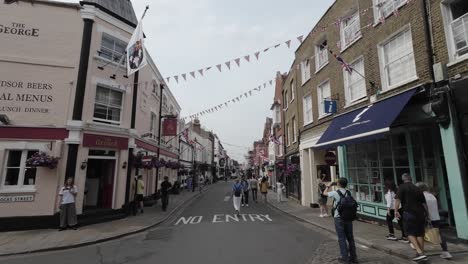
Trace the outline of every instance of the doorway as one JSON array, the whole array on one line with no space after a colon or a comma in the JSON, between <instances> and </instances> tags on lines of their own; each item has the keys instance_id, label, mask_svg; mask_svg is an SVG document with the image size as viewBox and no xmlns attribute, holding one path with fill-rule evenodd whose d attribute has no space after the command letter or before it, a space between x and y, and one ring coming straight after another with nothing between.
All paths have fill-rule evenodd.
<instances>
[{"instance_id":1,"label":"doorway","mask_svg":"<svg viewBox=\"0 0 468 264\"><path fill-rule=\"evenodd\" d=\"M115 156L89 156L87 168L85 188L84 207L86 209L111 209L113 205L114 182L116 167L116 161Z\"/></svg>"}]
</instances>

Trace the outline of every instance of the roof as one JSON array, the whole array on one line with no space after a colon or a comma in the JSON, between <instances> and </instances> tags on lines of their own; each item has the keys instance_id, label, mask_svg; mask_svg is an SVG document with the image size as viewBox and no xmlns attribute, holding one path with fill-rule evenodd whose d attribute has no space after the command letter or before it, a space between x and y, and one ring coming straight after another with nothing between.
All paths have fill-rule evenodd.
<instances>
[{"instance_id":1,"label":"roof","mask_svg":"<svg viewBox=\"0 0 468 264\"><path fill-rule=\"evenodd\" d=\"M63 7L78 8L80 7L79 4L73 3L61 2L58 0L37 0L33 1L29 0L4 0L4 3L7 4L11 4L15 2L20 2L18 1L33 3L49 5Z\"/></svg>"},{"instance_id":2,"label":"roof","mask_svg":"<svg viewBox=\"0 0 468 264\"><path fill-rule=\"evenodd\" d=\"M138 20L135 14L132 4L130 0L87 0L83 1L80 1L80 4L83 5L87 4L96 6L97 7L119 19L122 20L128 24L135 26L138 24Z\"/></svg>"}]
</instances>

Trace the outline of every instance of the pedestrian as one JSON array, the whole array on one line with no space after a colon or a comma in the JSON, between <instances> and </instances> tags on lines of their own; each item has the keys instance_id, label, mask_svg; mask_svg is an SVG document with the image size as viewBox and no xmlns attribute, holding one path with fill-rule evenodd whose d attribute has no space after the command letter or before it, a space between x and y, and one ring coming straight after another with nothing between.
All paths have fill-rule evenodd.
<instances>
[{"instance_id":1,"label":"pedestrian","mask_svg":"<svg viewBox=\"0 0 468 264\"><path fill-rule=\"evenodd\" d=\"M324 196L334 198L334 205L332 210L332 214L334 218L335 227L338 239L341 257L337 259L343 263L358 263L355 243L353 231L353 225L352 221L356 219L357 203L352 197L350 191L346 189L348 182L346 178L342 177L338 179L338 183L334 182L327 186L323 193ZM334 191L329 191L334 185L338 185L338 190Z\"/></svg>"},{"instance_id":2,"label":"pedestrian","mask_svg":"<svg viewBox=\"0 0 468 264\"><path fill-rule=\"evenodd\" d=\"M268 179L266 177L262 177L260 184L260 191L263 197L264 202L266 203L267 201L268 187L269 189Z\"/></svg>"},{"instance_id":3,"label":"pedestrian","mask_svg":"<svg viewBox=\"0 0 468 264\"><path fill-rule=\"evenodd\" d=\"M284 186L282 182L282 178L281 180L280 178L276 184L277 198L278 203L281 203L283 200L283 194Z\"/></svg>"},{"instance_id":4,"label":"pedestrian","mask_svg":"<svg viewBox=\"0 0 468 264\"><path fill-rule=\"evenodd\" d=\"M193 177L191 174L187 180L187 190L192 190Z\"/></svg>"},{"instance_id":5,"label":"pedestrian","mask_svg":"<svg viewBox=\"0 0 468 264\"><path fill-rule=\"evenodd\" d=\"M391 182L387 182L385 185L386 190L385 193L386 204L387 208L386 221L388 227L389 233L386 237L387 240L395 241L399 240L395 237L394 231L394 228L393 221L395 218L395 211L394 207L396 192L396 187L395 183ZM408 241L405 234L403 226L403 221L400 219L398 219L398 224L399 224L402 235L400 239L401 241L406 242ZM401 213L401 209L399 209L400 211Z\"/></svg>"},{"instance_id":6,"label":"pedestrian","mask_svg":"<svg viewBox=\"0 0 468 264\"><path fill-rule=\"evenodd\" d=\"M256 176L252 176L250 180L249 181L250 187L252 194L252 199L255 203L259 202L257 201L258 181L255 177Z\"/></svg>"},{"instance_id":7,"label":"pedestrian","mask_svg":"<svg viewBox=\"0 0 468 264\"><path fill-rule=\"evenodd\" d=\"M438 228L440 233L440 231L442 227L439 214L438 203L437 199L433 194L429 192L428 186L424 183L423 182L419 182L415 184L423 193L427 206L428 211L429 219L433 228ZM441 233L440 235L442 252L443 253L439 256L444 259L448 259L452 258L452 255L448 252L448 248L447 243Z\"/></svg>"},{"instance_id":8,"label":"pedestrian","mask_svg":"<svg viewBox=\"0 0 468 264\"><path fill-rule=\"evenodd\" d=\"M65 185L61 188L59 193L60 199L60 224L59 231L65 230L67 227L71 228L75 230L77 229L77 223L76 208L75 203L78 190L74 182L73 178L68 178L65 183Z\"/></svg>"},{"instance_id":9,"label":"pedestrian","mask_svg":"<svg viewBox=\"0 0 468 264\"><path fill-rule=\"evenodd\" d=\"M143 179L142 180L142 175L138 175L136 178L136 190L135 201L137 204L136 208L141 210L139 211L144 214L144 209L143 211L144 205L143 201L145 185Z\"/></svg>"},{"instance_id":10,"label":"pedestrian","mask_svg":"<svg viewBox=\"0 0 468 264\"><path fill-rule=\"evenodd\" d=\"M167 208L169 201L169 193L172 187L171 183L168 181L168 177L166 176L165 176L163 181L161 184L161 189L160 187L161 192L162 206L162 210L166 212Z\"/></svg>"},{"instance_id":11,"label":"pedestrian","mask_svg":"<svg viewBox=\"0 0 468 264\"><path fill-rule=\"evenodd\" d=\"M411 182L411 178L408 173L404 173L401 177L403 182L400 186L396 195L394 208L397 219L401 218L401 214L397 211L402 204L403 212L403 226L408 237L418 254L412 259L415 261L424 260L428 258L424 253L424 243L425 225L427 214L427 207L425 198L423 192Z\"/></svg>"},{"instance_id":12,"label":"pedestrian","mask_svg":"<svg viewBox=\"0 0 468 264\"><path fill-rule=\"evenodd\" d=\"M319 179L318 190L319 188L319 197L320 217L328 217L328 208L327 203L328 201L327 196L323 195L324 190L325 192L326 186L324 182L326 175L327 174L322 174L320 178Z\"/></svg>"},{"instance_id":13,"label":"pedestrian","mask_svg":"<svg viewBox=\"0 0 468 264\"><path fill-rule=\"evenodd\" d=\"M242 186L239 180L240 179L236 179L235 183L233 186L232 190L233 190L232 194L233 204L236 214L238 215L240 214L240 210L242 197Z\"/></svg>"},{"instance_id":14,"label":"pedestrian","mask_svg":"<svg viewBox=\"0 0 468 264\"><path fill-rule=\"evenodd\" d=\"M241 184L243 193L241 202L242 204L242 206L249 206L249 197L250 185L246 179L245 180L245 176L242 176Z\"/></svg>"},{"instance_id":15,"label":"pedestrian","mask_svg":"<svg viewBox=\"0 0 468 264\"><path fill-rule=\"evenodd\" d=\"M203 190L203 186L205 182L205 180L203 176L204 175L200 175L198 183L199 190L200 194Z\"/></svg>"}]
</instances>

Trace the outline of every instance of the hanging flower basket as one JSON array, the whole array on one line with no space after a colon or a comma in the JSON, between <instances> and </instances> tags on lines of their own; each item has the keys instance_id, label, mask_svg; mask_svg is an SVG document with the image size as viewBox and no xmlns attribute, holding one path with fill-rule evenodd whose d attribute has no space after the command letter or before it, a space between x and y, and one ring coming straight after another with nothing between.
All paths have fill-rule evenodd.
<instances>
[{"instance_id":1,"label":"hanging flower basket","mask_svg":"<svg viewBox=\"0 0 468 264\"><path fill-rule=\"evenodd\" d=\"M285 176L289 177L296 176L298 175L299 171L299 166L294 164L290 164L286 166Z\"/></svg>"},{"instance_id":2,"label":"hanging flower basket","mask_svg":"<svg viewBox=\"0 0 468 264\"><path fill-rule=\"evenodd\" d=\"M32 167L48 167L49 169L53 169L57 168L59 159L58 157L49 156L47 153L43 152L36 152L26 161L26 165Z\"/></svg>"}]
</instances>

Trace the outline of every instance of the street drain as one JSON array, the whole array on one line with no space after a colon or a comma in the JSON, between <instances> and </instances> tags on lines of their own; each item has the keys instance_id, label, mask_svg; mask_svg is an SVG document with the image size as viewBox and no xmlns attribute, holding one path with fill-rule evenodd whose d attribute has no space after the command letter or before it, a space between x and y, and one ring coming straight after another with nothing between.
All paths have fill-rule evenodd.
<instances>
[{"instance_id":1,"label":"street drain","mask_svg":"<svg viewBox=\"0 0 468 264\"><path fill-rule=\"evenodd\" d=\"M148 232L145 238L145 240L161 240L166 241L170 239L173 231L172 228L165 228L163 229L159 229L153 230Z\"/></svg>"}]
</instances>

